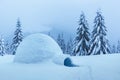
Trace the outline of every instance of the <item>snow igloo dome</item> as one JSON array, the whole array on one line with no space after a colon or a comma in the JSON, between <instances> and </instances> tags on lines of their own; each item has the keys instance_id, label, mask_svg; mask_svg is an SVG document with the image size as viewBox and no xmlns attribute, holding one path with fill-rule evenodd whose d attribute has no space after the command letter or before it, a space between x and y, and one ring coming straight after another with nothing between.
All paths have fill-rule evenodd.
<instances>
[{"instance_id":1,"label":"snow igloo dome","mask_svg":"<svg viewBox=\"0 0 120 80\"><path fill-rule=\"evenodd\" d=\"M62 51L57 43L50 37L44 34L38 33L34 34L33 34L29 36L24 39L23 40L18 47L16 53L14 60L14 62L25 63L36 63L45 61L50 59L57 55L59 55L63 54Z\"/></svg>"}]
</instances>

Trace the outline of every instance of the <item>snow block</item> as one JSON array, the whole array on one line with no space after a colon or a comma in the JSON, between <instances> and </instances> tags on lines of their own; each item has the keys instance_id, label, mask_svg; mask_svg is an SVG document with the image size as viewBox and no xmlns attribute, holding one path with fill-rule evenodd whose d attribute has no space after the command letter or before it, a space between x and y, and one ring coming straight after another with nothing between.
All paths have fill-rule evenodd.
<instances>
[{"instance_id":1,"label":"snow block","mask_svg":"<svg viewBox=\"0 0 120 80\"><path fill-rule=\"evenodd\" d=\"M63 55L55 55L52 60L53 62L54 63L58 65L64 65L64 60L67 59L65 58L69 56Z\"/></svg>"},{"instance_id":2,"label":"snow block","mask_svg":"<svg viewBox=\"0 0 120 80\"><path fill-rule=\"evenodd\" d=\"M55 55L59 55L63 54L62 51L57 43L50 37L48 35L37 33L38 34L33 34L25 38L21 43L17 49L16 54L14 60L14 62L23 63L36 63L46 61L53 58Z\"/></svg>"}]
</instances>

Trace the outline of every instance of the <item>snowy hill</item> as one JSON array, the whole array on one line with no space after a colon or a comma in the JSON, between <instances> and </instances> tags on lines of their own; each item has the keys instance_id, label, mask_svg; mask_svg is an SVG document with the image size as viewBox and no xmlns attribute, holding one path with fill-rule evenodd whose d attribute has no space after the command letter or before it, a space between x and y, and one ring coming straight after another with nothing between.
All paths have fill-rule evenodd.
<instances>
[{"instance_id":1,"label":"snowy hill","mask_svg":"<svg viewBox=\"0 0 120 80\"><path fill-rule=\"evenodd\" d=\"M120 63L117 61L120 61L120 54L112 54L110 55L106 55L94 56L90 56L82 57L84 56L78 57L71 57L74 63L78 64L81 66L79 67L66 67L63 65L58 65L50 62L46 62L35 64L21 64L13 63L14 56L7 55L2 57L1 55L0 58L0 80L120 80Z\"/></svg>"}]
</instances>

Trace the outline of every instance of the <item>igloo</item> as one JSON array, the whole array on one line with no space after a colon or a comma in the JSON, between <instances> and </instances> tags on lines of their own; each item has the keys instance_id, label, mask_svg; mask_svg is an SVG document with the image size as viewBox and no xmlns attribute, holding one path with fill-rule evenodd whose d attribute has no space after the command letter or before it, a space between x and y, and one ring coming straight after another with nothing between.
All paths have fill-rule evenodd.
<instances>
[{"instance_id":1,"label":"igloo","mask_svg":"<svg viewBox=\"0 0 120 80\"><path fill-rule=\"evenodd\" d=\"M57 43L50 37L44 34L38 33L34 34L33 34L25 38L21 43L17 49L16 54L14 60L14 62L25 63L37 63L49 60L53 58L53 57L57 55L61 55L63 54L62 51Z\"/></svg>"}]
</instances>

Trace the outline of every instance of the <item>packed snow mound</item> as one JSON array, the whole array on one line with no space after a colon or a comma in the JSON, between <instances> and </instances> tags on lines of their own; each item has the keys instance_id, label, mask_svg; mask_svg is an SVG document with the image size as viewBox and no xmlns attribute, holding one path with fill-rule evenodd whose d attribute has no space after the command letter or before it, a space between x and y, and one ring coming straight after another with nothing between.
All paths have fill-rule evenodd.
<instances>
[{"instance_id":1,"label":"packed snow mound","mask_svg":"<svg viewBox=\"0 0 120 80\"><path fill-rule=\"evenodd\" d=\"M63 54L61 49L57 43L50 37L44 34L38 33L37 34L33 34L25 38L21 43L17 49L16 54L14 60L14 62L27 63L36 63L41 62L52 59L55 55L61 55Z\"/></svg>"}]
</instances>

